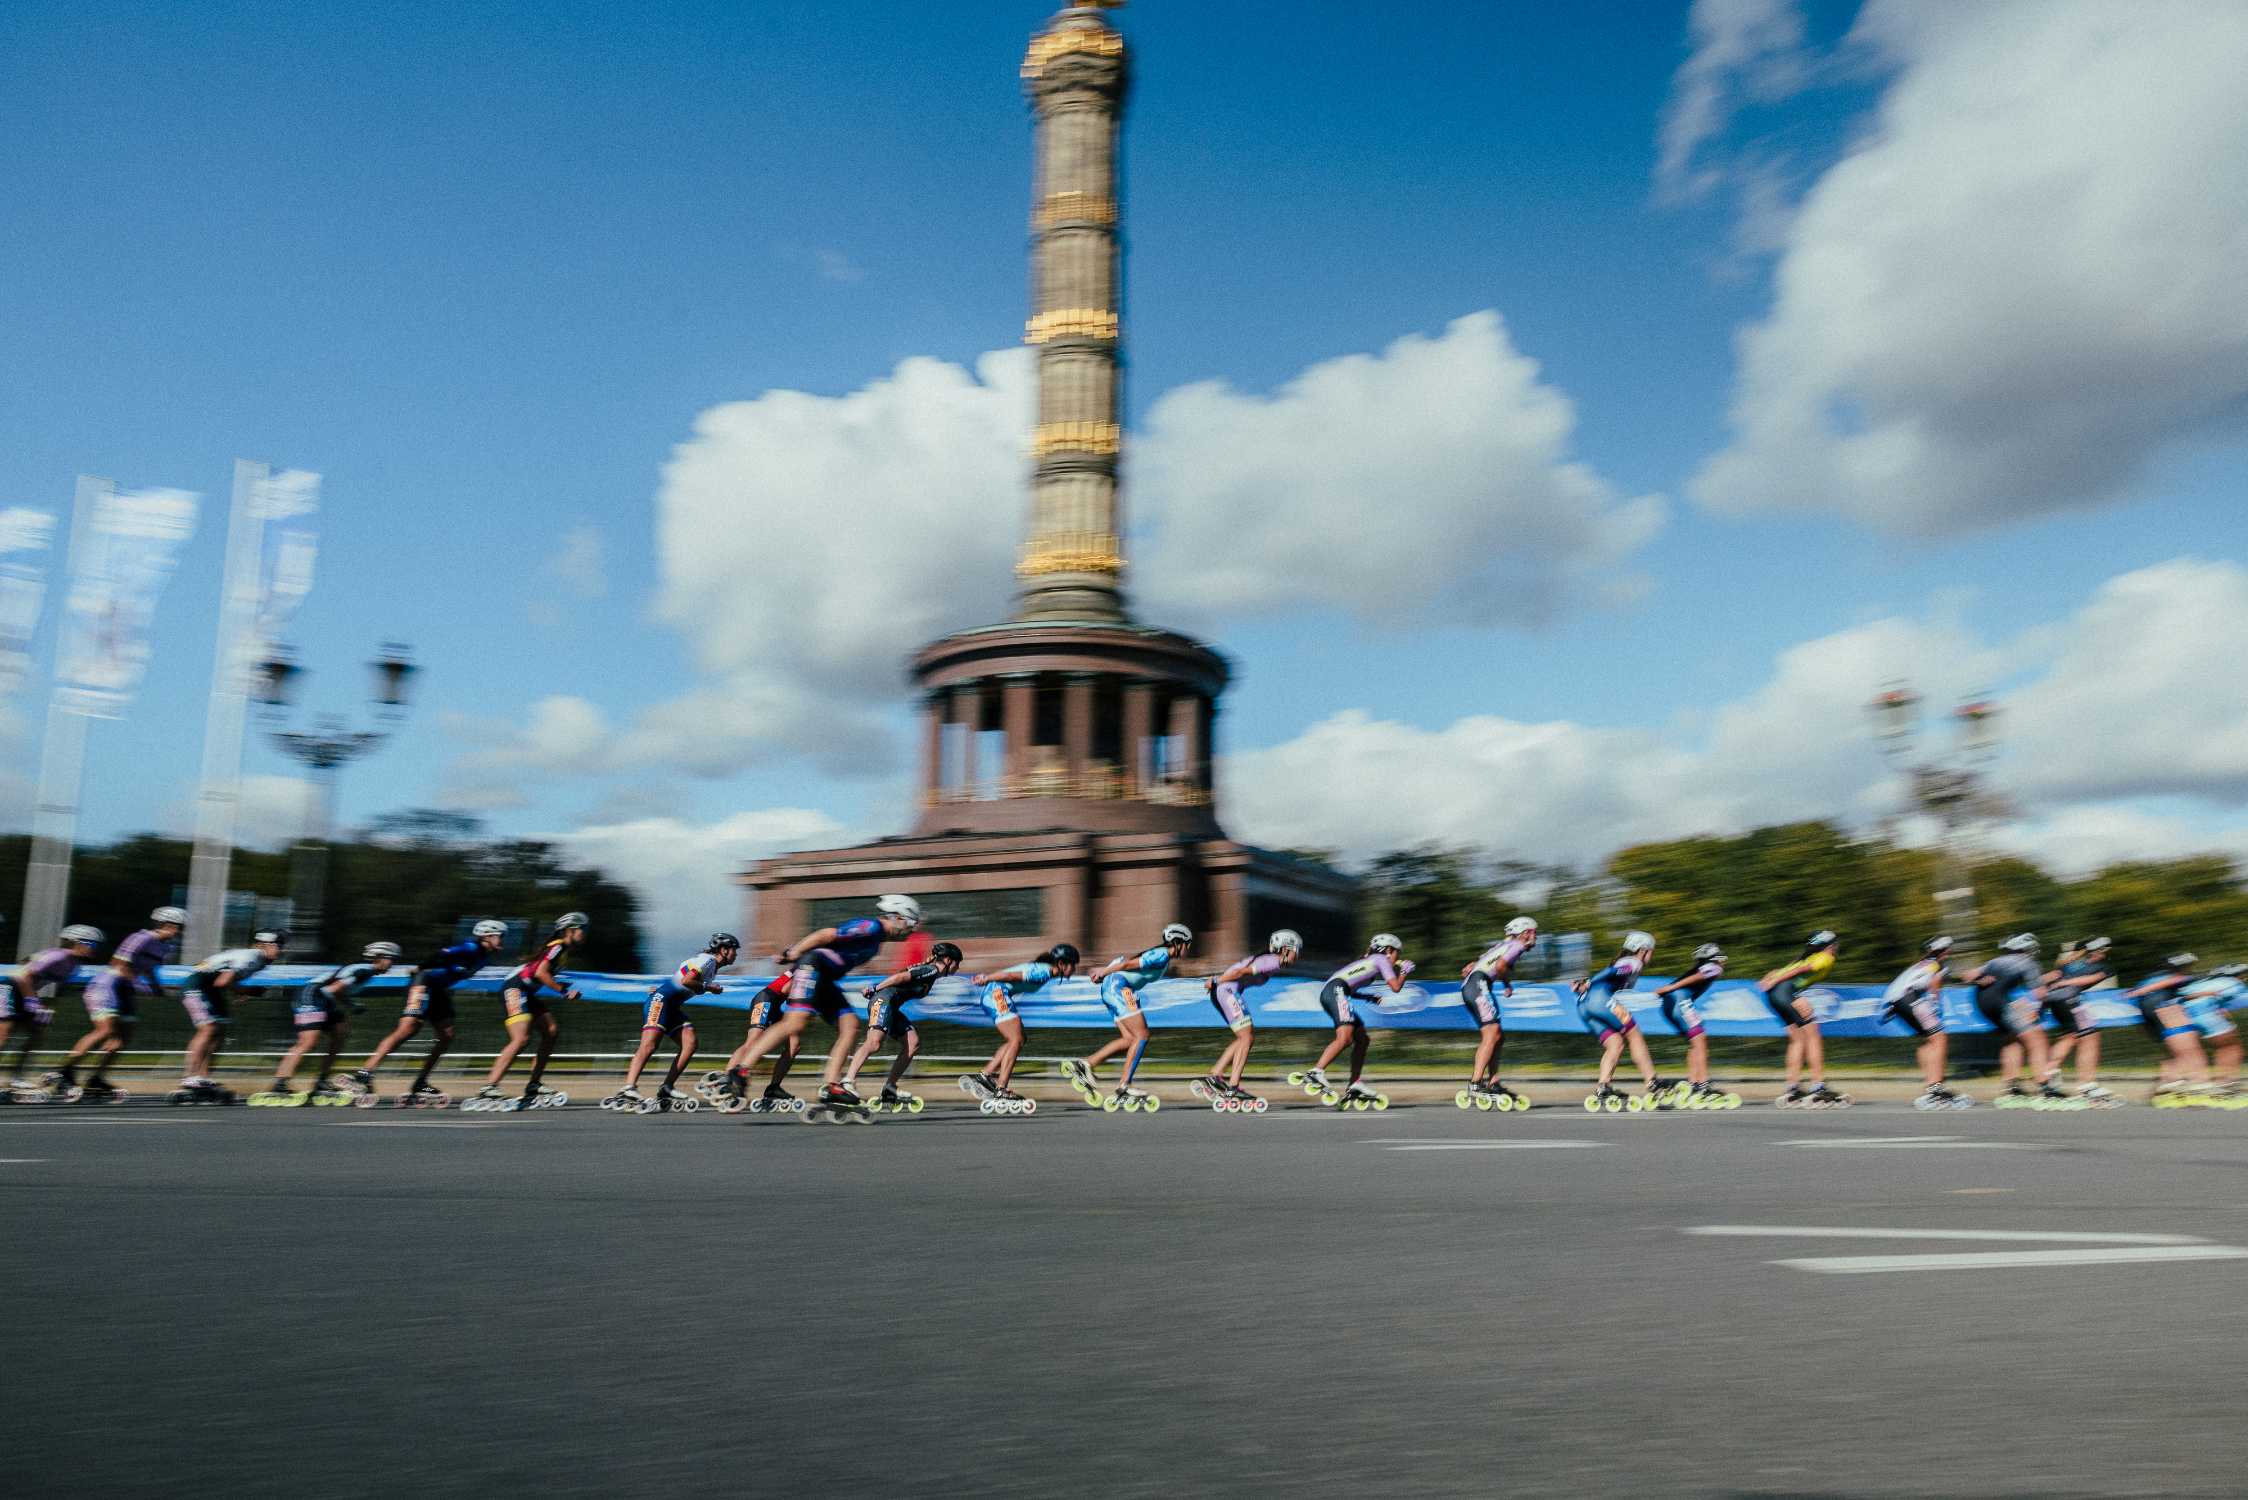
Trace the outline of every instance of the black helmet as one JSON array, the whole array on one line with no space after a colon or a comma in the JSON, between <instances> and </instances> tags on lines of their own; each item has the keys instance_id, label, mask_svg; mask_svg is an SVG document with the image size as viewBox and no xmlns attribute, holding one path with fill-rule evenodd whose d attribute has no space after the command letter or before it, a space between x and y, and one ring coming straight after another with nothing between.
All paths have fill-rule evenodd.
<instances>
[{"instance_id":1,"label":"black helmet","mask_svg":"<svg viewBox=\"0 0 2248 1500\"><path fill-rule=\"evenodd\" d=\"M1045 962L1057 967L1073 967L1077 965L1081 956L1079 950L1073 945L1062 943L1053 946L1045 956Z\"/></svg>"},{"instance_id":2,"label":"black helmet","mask_svg":"<svg viewBox=\"0 0 2248 1500\"><path fill-rule=\"evenodd\" d=\"M958 964L963 961L964 956L962 950L954 943L947 941L941 941L934 944L931 950L931 958L936 961Z\"/></svg>"},{"instance_id":3,"label":"black helmet","mask_svg":"<svg viewBox=\"0 0 2248 1500\"><path fill-rule=\"evenodd\" d=\"M738 951L741 945L740 940L736 935L728 932L714 932L708 940L707 949L714 952L720 949L732 949Z\"/></svg>"}]
</instances>

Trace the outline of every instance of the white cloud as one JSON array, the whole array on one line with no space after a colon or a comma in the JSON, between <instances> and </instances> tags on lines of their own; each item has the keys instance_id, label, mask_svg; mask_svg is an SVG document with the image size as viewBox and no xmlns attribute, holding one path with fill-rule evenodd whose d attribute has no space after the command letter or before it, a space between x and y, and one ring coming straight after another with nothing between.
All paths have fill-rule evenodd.
<instances>
[{"instance_id":1,"label":"white cloud","mask_svg":"<svg viewBox=\"0 0 2248 1500\"><path fill-rule=\"evenodd\" d=\"M1370 620L1399 623L1435 615L1513 624L1540 620L1566 594L1589 582L1611 593L1634 582L1619 571L1661 527L1664 506L1655 496L1622 501L1608 482L1570 454L1575 408L1512 343L1500 315L1487 311L1457 319L1440 337L1402 337L1376 355L1352 355L1315 364L1271 396L1248 395L1216 382L1184 386L1158 399L1130 456L1130 510L1145 520L1132 587L1153 619L1188 622L1302 605L1348 609Z\"/></svg>"},{"instance_id":2,"label":"white cloud","mask_svg":"<svg viewBox=\"0 0 2248 1500\"><path fill-rule=\"evenodd\" d=\"M1804 70L1804 21L1793 0L1694 0L1688 27L1694 50L1677 71L1659 126L1656 176L1659 192L1671 199L1703 197L1723 179L1721 171L1695 165L1697 152L1726 128L1741 90L1769 99L1798 86Z\"/></svg>"},{"instance_id":3,"label":"white cloud","mask_svg":"<svg viewBox=\"0 0 2248 1500\"><path fill-rule=\"evenodd\" d=\"M2114 499L2156 458L2179 443L2238 432L2248 414L2248 88L2248 7L2183 0L2122 6L2107 0L1987 0L1973 4L1872 0L1850 40L1896 69L1863 138L1812 186L1784 235L1769 314L1740 333L1729 445L1699 471L1694 495L1718 510L1829 509L1897 534L1935 534Z\"/></svg>"},{"instance_id":4,"label":"white cloud","mask_svg":"<svg viewBox=\"0 0 2248 1500\"><path fill-rule=\"evenodd\" d=\"M643 902L642 931L648 942L647 962L662 967L695 948L714 930L740 930L744 921L745 894L732 879L751 860L788 849L843 842L846 830L823 812L796 808L774 808L740 813L711 824L696 824L672 817L652 817L588 826L566 833L544 835L576 860L593 866L637 891Z\"/></svg>"},{"instance_id":5,"label":"white cloud","mask_svg":"<svg viewBox=\"0 0 2248 1500\"><path fill-rule=\"evenodd\" d=\"M303 836L311 783L288 775L251 774L240 777L237 795L234 845L238 848L272 851L286 848ZM193 838L198 812L198 787L189 783L163 810L161 825L176 837Z\"/></svg>"},{"instance_id":6,"label":"white cloud","mask_svg":"<svg viewBox=\"0 0 2248 1500\"><path fill-rule=\"evenodd\" d=\"M1993 840L1996 847L2025 856L2049 871L2064 876L2082 875L2118 862L2167 859L2210 852L2225 854L2248 864L2248 824L2236 819L2214 820L2199 814L2154 811L2129 805L2095 804L2065 808L2000 829Z\"/></svg>"},{"instance_id":7,"label":"white cloud","mask_svg":"<svg viewBox=\"0 0 2248 1500\"><path fill-rule=\"evenodd\" d=\"M1220 763L1229 827L1261 844L1336 848L1352 858L1422 842L1471 843L1536 861L1591 864L1624 844L1818 817L1864 827L1896 808L1900 789L1872 745L1864 704L1883 681L1906 676L1935 705L2007 678L2021 683L2005 700L2008 750L1995 769L1999 787L2022 803L2026 816L2006 837L2070 861L2104 856L2144 834L2147 854L2241 846L2242 811L2248 810L2248 695L2220 689L2248 649L2248 567L2180 560L2117 577L2064 623L1985 643L1948 618L1879 620L1788 648L1761 689L1695 720L1656 728L1616 729L1477 716L1431 730L1346 710L1278 746L1235 752ZM2131 800L2155 793L2190 799L2203 813L2160 814L2132 808Z\"/></svg>"}]
</instances>

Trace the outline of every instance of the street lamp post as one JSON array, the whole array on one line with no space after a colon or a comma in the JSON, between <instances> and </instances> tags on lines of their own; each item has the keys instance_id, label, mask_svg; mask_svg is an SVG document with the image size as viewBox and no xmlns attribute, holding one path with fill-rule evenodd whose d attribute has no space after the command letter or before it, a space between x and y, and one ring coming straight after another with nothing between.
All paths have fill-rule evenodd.
<instances>
[{"instance_id":1,"label":"street lamp post","mask_svg":"<svg viewBox=\"0 0 2248 1500\"><path fill-rule=\"evenodd\" d=\"M1980 918L1969 863L1975 829L2004 815L2007 803L1989 784L1989 769L1998 749L1998 707L1987 695L1965 698L1947 716L1951 731L1946 737L1924 728L1920 712L1924 699L1906 683L1892 681L1868 704L1884 759L1905 776L1907 810L1929 818L1938 830L1937 888L1932 892L1942 924L1965 946L1972 943Z\"/></svg>"},{"instance_id":2,"label":"street lamp post","mask_svg":"<svg viewBox=\"0 0 2248 1500\"><path fill-rule=\"evenodd\" d=\"M406 711L409 683L417 671L405 646L386 642L369 665L375 679L370 704L381 728L352 729L341 716L323 715L309 730L270 729L276 746L311 772L303 835L292 851L289 959L309 959L318 957L338 778L342 768L384 744ZM275 715L286 711L290 690L303 671L285 652L277 650L261 666L257 700Z\"/></svg>"}]
</instances>

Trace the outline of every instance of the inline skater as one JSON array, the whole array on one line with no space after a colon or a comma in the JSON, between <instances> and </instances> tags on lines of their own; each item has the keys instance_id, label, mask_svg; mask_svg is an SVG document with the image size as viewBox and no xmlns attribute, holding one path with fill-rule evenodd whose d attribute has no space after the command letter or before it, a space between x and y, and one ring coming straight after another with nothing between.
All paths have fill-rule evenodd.
<instances>
[{"instance_id":1,"label":"inline skater","mask_svg":"<svg viewBox=\"0 0 2248 1500\"><path fill-rule=\"evenodd\" d=\"M2163 1044L2167 1055L2159 1067L2153 1102L2162 1105L2199 1102L2210 1093L2209 1065L2198 1027L2188 1013L2181 993L2192 980L2198 957L2188 951L2170 955L2161 967L2123 997L2137 1004L2148 1033Z\"/></svg>"},{"instance_id":2,"label":"inline skater","mask_svg":"<svg viewBox=\"0 0 2248 1500\"><path fill-rule=\"evenodd\" d=\"M287 934L277 931L258 931L248 948L219 951L196 966L182 991L181 1002L194 1029L185 1060L185 1075L172 1097L174 1102L234 1102L234 1092L216 1084L208 1075L230 1024L233 995L243 983L278 959Z\"/></svg>"},{"instance_id":3,"label":"inline skater","mask_svg":"<svg viewBox=\"0 0 2248 1500\"><path fill-rule=\"evenodd\" d=\"M971 984L984 992L984 1003L1000 1036L1000 1044L982 1071L958 1078L962 1090L979 1099L988 1113L1034 1114L1036 1103L1010 1090L1011 1078L1024 1041L1024 1026L1016 1001L1053 981L1072 977L1081 957L1079 950L1069 943L1056 944L1038 958L991 973L972 976ZM1118 1090L1115 1108L1155 1110L1160 1102L1153 1095L1136 1090Z\"/></svg>"},{"instance_id":4,"label":"inline skater","mask_svg":"<svg viewBox=\"0 0 2248 1500\"><path fill-rule=\"evenodd\" d=\"M153 910L148 926L129 935L113 952L105 970L88 983L82 997L92 1029L77 1041L56 1072L48 1075L43 1083L52 1096L67 1101L82 1097L103 1102L119 1101L125 1096L108 1081L107 1072L135 1029L141 999L159 999L158 969L176 958L177 942L187 917L179 907L165 906ZM90 1052L99 1049L100 1056L81 1090L75 1079L76 1064Z\"/></svg>"},{"instance_id":5,"label":"inline skater","mask_svg":"<svg viewBox=\"0 0 2248 1500\"><path fill-rule=\"evenodd\" d=\"M604 1109L639 1112L646 1103L636 1085L661 1040L669 1036L674 1041L675 1055L653 1104L656 1111L667 1111L694 1104L692 1099L682 1102L674 1090L678 1079L692 1060L696 1047L694 1023L685 1010L689 1000L702 995L717 995L725 992L716 977L738 960L741 939L728 931L712 933L704 950L680 965L674 973L650 989L639 1042L620 1090L601 1103Z\"/></svg>"},{"instance_id":6,"label":"inline skater","mask_svg":"<svg viewBox=\"0 0 2248 1500\"><path fill-rule=\"evenodd\" d=\"M374 1074L389 1054L427 1025L431 1028L431 1044L402 1102L406 1106L442 1105L446 1097L430 1083L433 1070L454 1039L456 1019L452 992L456 985L478 972L504 942L507 925L495 919L482 919L473 924L470 941L443 947L419 968L409 985L404 1010L398 1023L358 1069L344 1076L346 1086L363 1095L374 1093Z\"/></svg>"},{"instance_id":7,"label":"inline skater","mask_svg":"<svg viewBox=\"0 0 2248 1500\"><path fill-rule=\"evenodd\" d=\"M1401 957L1401 939L1387 931L1373 937L1366 954L1333 973L1321 988L1320 1003L1334 1026L1334 1034L1312 1068L1288 1078L1324 1103L1347 1108L1387 1108L1387 1097L1362 1086L1363 1067L1370 1047L1370 1032L1351 1004L1362 991L1379 982L1392 994L1400 992L1415 966ZM1338 1096L1325 1076L1325 1069L1347 1047L1350 1052L1350 1078ZM1372 1003L1381 1003L1378 993Z\"/></svg>"},{"instance_id":8,"label":"inline skater","mask_svg":"<svg viewBox=\"0 0 2248 1500\"><path fill-rule=\"evenodd\" d=\"M80 964L90 959L104 939L98 928L75 924L62 929L55 947L40 951L0 978L0 1058L4 1058L11 1041L17 1045L16 1060L0 1083L0 1101L46 1099L46 1090L25 1084L22 1075L54 1013L52 1003L57 989L74 975Z\"/></svg>"},{"instance_id":9,"label":"inline skater","mask_svg":"<svg viewBox=\"0 0 2248 1500\"><path fill-rule=\"evenodd\" d=\"M541 1081L560 1031L543 994L552 989L561 1000L579 999L579 992L560 978L566 961L583 942L590 920L583 912L572 911L555 920L548 936L504 982L502 996L508 1036L491 1069L485 1086L466 1107L488 1110L506 1109L510 1104L498 1087L536 1029L538 1040L525 1090L511 1105L518 1110L537 1107L545 1100L559 1101L566 1096L542 1087Z\"/></svg>"},{"instance_id":10,"label":"inline skater","mask_svg":"<svg viewBox=\"0 0 2248 1500\"><path fill-rule=\"evenodd\" d=\"M1916 1037L1916 1057L1924 1081L1924 1092L1915 1099L1915 1108L1926 1110L1971 1107L1973 1100L1950 1089L1946 1082L1948 1042L1941 997L1953 941L1947 936L1938 936L1924 943L1921 958L1899 974L1886 989L1883 999L1883 1018L1901 1021Z\"/></svg>"},{"instance_id":11,"label":"inline skater","mask_svg":"<svg viewBox=\"0 0 2248 1500\"><path fill-rule=\"evenodd\" d=\"M1120 1034L1081 1061L1071 1060L1062 1063L1063 1075L1089 1103L1100 1104L1097 1067L1120 1052L1126 1056L1115 1097L1119 1106L1137 1092L1130 1086L1151 1034L1138 998L1141 991L1164 977L1189 948L1193 935L1187 926L1174 922L1163 928L1160 943L1133 955L1119 956L1090 976L1100 987L1101 998Z\"/></svg>"},{"instance_id":12,"label":"inline skater","mask_svg":"<svg viewBox=\"0 0 2248 1500\"><path fill-rule=\"evenodd\" d=\"M2038 943L2034 934L2022 933L2004 940L1997 956L1961 977L1974 988L1977 1009L2002 1039L1999 1072L2007 1087L1993 1100L1995 1107L2045 1106L2068 1097L2048 1079L2034 1093L2023 1085L2024 1077L2047 1079L2049 1061L2043 1018L2045 999L2043 966L2037 960Z\"/></svg>"},{"instance_id":13,"label":"inline skater","mask_svg":"<svg viewBox=\"0 0 2248 1500\"><path fill-rule=\"evenodd\" d=\"M705 1075L696 1090L714 1105L731 1095L732 1070L742 1067L746 1081L748 1071L743 1062L767 1031L779 1022L786 1006L792 975L786 964L750 1001L744 1040L730 1057L726 1066ZM758 1102L750 1106L753 1110L787 1110L801 1106L799 1101L782 1086L800 1050L803 1036L800 1030L788 1036L784 1045L773 1055L768 1082Z\"/></svg>"},{"instance_id":14,"label":"inline skater","mask_svg":"<svg viewBox=\"0 0 2248 1500\"><path fill-rule=\"evenodd\" d=\"M1839 944L1838 934L1822 928L1807 940L1803 956L1759 979L1757 987L1769 1007L1787 1028L1786 1090L1775 1103L1784 1108L1808 1103L1818 1108L1849 1104L1849 1097L1827 1087L1823 1078L1823 1038L1813 1007L1801 992L1821 981L1833 968Z\"/></svg>"},{"instance_id":15,"label":"inline skater","mask_svg":"<svg viewBox=\"0 0 2248 1500\"><path fill-rule=\"evenodd\" d=\"M911 897L893 894L878 898L875 917L855 919L807 934L777 956L790 980L782 1017L737 1053L728 1070L727 1090L731 1113L745 1106L749 1075L760 1058L797 1040L815 1015L836 1029L817 1103L828 1109L864 1113L864 1103L841 1082L842 1067L857 1042L860 1023L839 985L842 977L874 957L885 943L905 938L921 924L921 908Z\"/></svg>"},{"instance_id":16,"label":"inline skater","mask_svg":"<svg viewBox=\"0 0 2248 1500\"><path fill-rule=\"evenodd\" d=\"M2228 1013L2230 1005L2237 1002L2243 988L2238 979L2238 965L2226 965L2212 970L2208 976L2189 981L2179 992L2188 1020L2195 1025L2211 1058L2212 1086L2215 1092L2230 1099L2239 1097L2243 1047L2238 1029Z\"/></svg>"},{"instance_id":17,"label":"inline skater","mask_svg":"<svg viewBox=\"0 0 2248 1500\"><path fill-rule=\"evenodd\" d=\"M1270 935L1267 952L1243 959L1204 982L1206 990L1233 1035L1196 1092L1222 1111L1229 1099L1235 1107L1261 1112L1266 1102L1245 1090L1240 1081L1254 1038L1254 1026L1243 992L1262 985L1299 957L1303 944L1300 935L1291 929L1279 929Z\"/></svg>"},{"instance_id":18,"label":"inline skater","mask_svg":"<svg viewBox=\"0 0 2248 1500\"><path fill-rule=\"evenodd\" d=\"M358 1092L340 1084L331 1085L330 1074L357 1006L354 996L372 978L389 972L403 955L398 944L380 941L366 945L361 961L339 967L322 978L307 983L298 991L292 1008L295 1042L279 1061L272 1084L264 1095L253 1097L252 1104L289 1105L308 1097L312 1102L346 1102ZM296 1096L289 1082L316 1042L324 1040L326 1045L310 1096Z\"/></svg>"},{"instance_id":19,"label":"inline skater","mask_svg":"<svg viewBox=\"0 0 2248 1500\"><path fill-rule=\"evenodd\" d=\"M1655 1071L1649 1047L1627 1004L1617 997L1634 988L1656 945L1653 936L1637 930L1625 934L1618 957L1602 970L1573 984L1581 1020L1600 1041L1602 1052L1596 1092L1585 1101L1587 1110L1670 1107L1663 1085ZM1642 1098L1627 1105L1627 1096L1613 1086L1613 1075L1627 1044L1644 1081Z\"/></svg>"},{"instance_id":20,"label":"inline skater","mask_svg":"<svg viewBox=\"0 0 2248 1500\"><path fill-rule=\"evenodd\" d=\"M916 1096L901 1092L900 1084L918 1051L919 1035L906 1004L926 997L937 981L956 973L963 960L962 950L954 943L941 941L930 945L927 959L893 973L861 993L868 1006L867 1033L847 1065L843 1080L846 1090L855 1094L858 1073L889 1036L899 1043L876 1103L879 1110L920 1112L922 1101Z\"/></svg>"},{"instance_id":21,"label":"inline skater","mask_svg":"<svg viewBox=\"0 0 2248 1500\"><path fill-rule=\"evenodd\" d=\"M1726 1107L1738 1104L1738 1098L1713 1088L1709 1082L1708 1045L1698 1004L1714 983L1724 975L1727 957L1716 943L1704 943L1693 954L1694 969L1651 992L1660 1004L1665 1017L1686 1041L1686 1085L1674 1102L1691 1107Z\"/></svg>"},{"instance_id":22,"label":"inline skater","mask_svg":"<svg viewBox=\"0 0 2248 1500\"><path fill-rule=\"evenodd\" d=\"M1461 1002L1479 1027L1479 1038L1464 1099L1470 1104L1489 1098L1501 1109L1528 1108L1528 1100L1498 1082L1499 1062L1504 1040L1502 1011L1498 998L1491 993L1494 984L1500 987L1505 997L1511 998L1513 973L1523 955L1536 946L1539 930L1536 918L1521 914L1507 921L1502 937L1462 970Z\"/></svg>"},{"instance_id":23,"label":"inline skater","mask_svg":"<svg viewBox=\"0 0 2248 1500\"><path fill-rule=\"evenodd\" d=\"M2122 1101L2096 1082L2101 1049L2099 1028L2088 1007L2080 1003L2087 992L2114 979L2109 957L2110 939L2097 935L2062 953L2055 968L2043 977L2049 1010L2063 1030L2050 1051L2050 1071L2043 1082L2056 1084L2072 1049L2077 1059L2077 1096L2093 1107L2113 1107Z\"/></svg>"}]
</instances>

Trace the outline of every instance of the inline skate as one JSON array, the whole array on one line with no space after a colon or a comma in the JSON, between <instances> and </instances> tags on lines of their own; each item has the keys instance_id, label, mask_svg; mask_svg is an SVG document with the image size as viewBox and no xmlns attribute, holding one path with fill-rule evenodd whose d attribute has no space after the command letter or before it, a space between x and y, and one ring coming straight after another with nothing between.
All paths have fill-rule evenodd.
<instances>
[{"instance_id":1,"label":"inline skate","mask_svg":"<svg viewBox=\"0 0 2248 1500\"><path fill-rule=\"evenodd\" d=\"M1121 1084L1117 1089L1101 1098L1100 1107L1104 1113L1154 1112L1160 1108L1160 1099L1153 1094Z\"/></svg>"},{"instance_id":2,"label":"inline skate","mask_svg":"<svg viewBox=\"0 0 2248 1500\"><path fill-rule=\"evenodd\" d=\"M748 1107L751 1113L771 1113L780 1114L805 1112L807 1106L806 1101L788 1092L778 1084L769 1084L757 1099L749 1102Z\"/></svg>"},{"instance_id":3,"label":"inline skate","mask_svg":"<svg viewBox=\"0 0 2248 1500\"><path fill-rule=\"evenodd\" d=\"M450 1106L451 1101L449 1096L423 1080L418 1080L397 1100L398 1108L442 1109Z\"/></svg>"},{"instance_id":4,"label":"inline skate","mask_svg":"<svg viewBox=\"0 0 2248 1500\"><path fill-rule=\"evenodd\" d=\"M310 1096L296 1091L286 1082L277 1081L267 1089L253 1093L247 1101L249 1108L284 1108L301 1107L309 1102Z\"/></svg>"},{"instance_id":5,"label":"inline skate","mask_svg":"<svg viewBox=\"0 0 2248 1500\"><path fill-rule=\"evenodd\" d=\"M1334 1106L1344 1111L1386 1110L1390 1103L1387 1095L1355 1082L1348 1085L1334 1101Z\"/></svg>"},{"instance_id":6,"label":"inline skate","mask_svg":"<svg viewBox=\"0 0 2248 1500\"><path fill-rule=\"evenodd\" d=\"M323 1078L315 1082L307 1097L307 1102L314 1107L351 1107L359 1101L355 1092L333 1079Z\"/></svg>"},{"instance_id":7,"label":"inline skate","mask_svg":"<svg viewBox=\"0 0 2248 1500\"><path fill-rule=\"evenodd\" d=\"M125 1103L129 1095L109 1082L105 1077L97 1075L88 1079L82 1087L73 1087L64 1102L75 1102L100 1103L118 1105Z\"/></svg>"},{"instance_id":8,"label":"inline skate","mask_svg":"<svg viewBox=\"0 0 2248 1500\"><path fill-rule=\"evenodd\" d=\"M871 1123L873 1112L854 1091L841 1084L824 1085L817 1099L802 1115L804 1123Z\"/></svg>"},{"instance_id":9,"label":"inline skate","mask_svg":"<svg viewBox=\"0 0 2248 1500\"><path fill-rule=\"evenodd\" d=\"M645 1104L653 1102L640 1094L636 1087L626 1086L599 1101L599 1108L605 1111L632 1113L640 1112Z\"/></svg>"},{"instance_id":10,"label":"inline skate","mask_svg":"<svg viewBox=\"0 0 2248 1500\"><path fill-rule=\"evenodd\" d=\"M699 1111L702 1101L690 1092L683 1093L667 1085L661 1087L653 1100L643 1102L640 1113L654 1113L674 1112L691 1114Z\"/></svg>"},{"instance_id":11,"label":"inline skate","mask_svg":"<svg viewBox=\"0 0 2248 1500\"><path fill-rule=\"evenodd\" d=\"M1060 1070L1064 1079L1079 1096L1089 1105L1100 1107L1102 1097L1095 1074L1082 1060L1070 1059L1061 1063Z\"/></svg>"},{"instance_id":12,"label":"inline skate","mask_svg":"<svg viewBox=\"0 0 2248 1500\"><path fill-rule=\"evenodd\" d=\"M1340 1096L1329 1082L1322 1069L1314 1068L1307 1070L1291 1072L1286 1075L1286 1081L1292 1086L1300 1087L1310 1097L1331 1108L1338 1103Z\"/></svg>"},{"instance_id":13,"label":"inline skate","mask_svg":"<svg viewBox=\"0 0 2248 1500\"><path fill-rule=\"evenodd\" d=\"M925 1102L921 1097L886 1085L871 1103L871 1107L877 1112L919 1114L925 1109Z\"/></svg>"},{"instance_id":14,"label":"inline skate","mask_svg":"<svg viewBox=\"0 0 2248 1500\"><path fill-rule=\"evenodd\" d=\"M1627 1094L1611 1082L1599 1085L1595 1092L1586 1096L1584 1100L1584 1108L1589 1113L1606 1113L1637 1112L1641 1107L1636 1098Z\"/></svg>"},{"instance_id":15,"label":"inline skate","mask_svg":"<svg viewBox=\"0 0 2248 1500\"><path fill-rule=\"evenodd\" d=\"M239 1102L239 1097L231 1090L207 1078L183 1079L181 1084L167 1095L167 1103L174 1105L196 1105L224 1106Z\"/></svg>"},{"instance_id":16,"label":"inline skate","mask_svg":"<svg viewBox=\"0 0 2248 1500\"><path fill-rule=\"evenodd\" d=\"M1973 1107L1975 1102L1972 1098L1954 1091L1941 1083L1925 1089L1914 1101L1914 1108L1925 1111L1966 1109Z\"/></svg>"}]
</instances>

